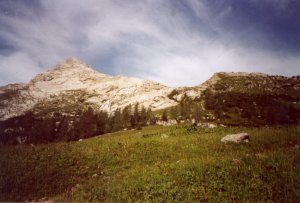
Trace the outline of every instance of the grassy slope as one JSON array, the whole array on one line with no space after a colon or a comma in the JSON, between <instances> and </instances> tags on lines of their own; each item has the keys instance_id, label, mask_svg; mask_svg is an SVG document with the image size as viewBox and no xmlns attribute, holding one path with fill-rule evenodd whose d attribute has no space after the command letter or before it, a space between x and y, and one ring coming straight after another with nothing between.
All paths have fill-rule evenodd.
<instances>
[{"instance_id":1,"label":"grassy slope","mask_svg":"<svg viewBox=\"0 0 300 203\"><path fill-rule=\"evenodd\" d=\"M65 143L55 143L46 145L30 146L0 147L0 201L17 201L38 199L44 197L57 201L104 201L125 202L138 200L159 202L163 201L238 202L300 202L300 127L264 128L255 129L237 128L223 128L191 130L187 127L176 126L170 127L163 127L154 126L145 128L141 131L124 131L92 138L81 142ZM238 145L221 143L220 140L225 134L246 131L251 134L251 142ZM168 138L161 138L162 134L167 134ZM238 159L240 163L234 163L233 159Z\"/></svg>"}]
</instances>

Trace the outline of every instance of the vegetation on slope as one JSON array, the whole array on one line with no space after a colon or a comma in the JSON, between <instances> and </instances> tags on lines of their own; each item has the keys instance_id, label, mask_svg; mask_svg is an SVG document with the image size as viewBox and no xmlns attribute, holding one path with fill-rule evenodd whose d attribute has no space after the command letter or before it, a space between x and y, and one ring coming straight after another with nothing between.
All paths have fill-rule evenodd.
<instances>
[{"instance_id":1,"label":"vegetation on slope","mask_svg":"<svg viewBox=\"0 0 300 203\"><path fill-rule=\"evenodd\" d=\"M195 96L189 97L182 88L181 91L175 89L168 95L171 100L182 96L181 100L177 106L166 109L172 119L176 119L180 118L185 119L192 119L212 122L232 126L258 126L284 124L296 124L300 123L300 76L289 77L277 76L270 76L261 74L231 73L216 73L212 78L199 87L199 91L194 86L194 92L201 92L199 96ZM190 87L187 91L192 90Z\"/></svg>"},{"instance_id":2,"label":"vegetation on slope","mask_svg":"<svg viewBox=\"0 0 300 203\"><path fill-rule=\"evenodd\" d=\"M107 112L101 111L95 111L92 107L84 108L72 108L72 111L65 112L64 109L56 109L50 113L48 112L44 114L35 114L29 111L27 114L4 121L0 121L0 143L10 144L25 143L46 143L56 141L72 141L87 138L106 133L113 132L125 129L132 129L136 128L139 129L144 126L155 123L155 118L153 115L151 110L143 107L137 103L133 106L126 106L123 110L117 109L115 113L109 116Z\"/></svg>"},{"instance_id":3,"label":"vegetation on slope","mask_svg":"<svg viewBox=\"0 0 300 203\"><path fill-rule=\"evenodd\" d=\"M114 202L130 202L134 201L169 202L179 201L192 202L300 202L300 195L300 148L299 126L294 126L266 128L234 128L194 129L187 126L178 126L166 127L152 126L139 130L124 131L83 140L82 142L56 143L33 146L28 145L4 146L0 147L0 189L0 201L12 201L39 200L44 197L54 201L91 201ZM235 133L247 130L251 136L250 142L238 145L221 143L220 139L228 133Z\"/></svg>"},{"instance_id":4,"label":"vegetation on slope","mask_svg":"<svg viewBox=\"0 0 300 203\"><path fill-rule=\"evenodd\" d=\"M51 97L37 103L31 111L24 115L0 122L0 143L16 143L19 136L24 141L28 143L34 143L58 141L62 140L66 141L70 141L125 129L140 128L147 125L155 124L158 120L166 122L171 119L170 124L188 122L196 124L210 122L231 126L249 126L247 127L284 124L300 124L300 77L298 76L289 78L280 76L270 76L258 74L224 73L217 73L203 85L199 87L174 89L167 97L178 102L178 105L157 111L152 113L150 109L146 109L137 105L128 106L123 109L118 109L114 113L99 111L99 107L89 102L91 97L96 96L92 93L88 93L87 90L70 90L56 96L52 95ZM16 97L17 92L12 91L1 95L4 97Z\"/></svg>"},{"instance_id":5,"label":"vegetation on slope","mask_svg":"<svg viewBox=\"0 0 300 203\"><path fill-rule=\"evenodd\" d=\"M215 115L217 122L228 125L255 126L268 125L285 124L292 123L297 124L300 120L300 102L299 104L300 98L295 100L288 96L280 95L275 96L271 94L258 94L256 93L252 94L237 92L218 92L206 91L203 93L203 97L205 104L205 108L210 111Z\"/></svg>"}]
</instances>

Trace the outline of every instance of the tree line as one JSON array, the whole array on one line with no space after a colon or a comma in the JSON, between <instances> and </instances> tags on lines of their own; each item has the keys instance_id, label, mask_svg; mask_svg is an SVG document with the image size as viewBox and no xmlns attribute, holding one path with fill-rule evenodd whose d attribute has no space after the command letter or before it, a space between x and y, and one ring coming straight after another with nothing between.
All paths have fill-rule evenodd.
<instances>
[{"instance_id":1,"label":"tree line","mask_svg":"<svg viewBox=\"0 0 300 203\"><path fill-rule=\"evenodd\" d=\"M259 94L254 94L235 92L216 92L206 91L203 93L204 105L207 110L212 112L215 116L218 122L228 125L256 126L267 125L294 124L300 122L300 107L295 103L299 100L283 95Z\"/></svg>"},{"instance_id":2,"label":"tree line","mask_svg":"<svg viewBox=\"0 0 300 203\"><path fill-rule=\"evenodd\" d=\"M72 141L87 138L106 133L113 132L125 129L140 129L144 126L148 125L155 124L157 119L154 115L150 108L146 108L138 103L127 106L123 109L118 109L111 115L104 111L96 111L91 107L89 107L85 110L79 110L73 115L56 112L50 117L38 117L31 112L29 112L24 115L0 122L0 143L8 143L12 144L17 142L17 137L22 138L27 143L44 143L56 141Z\"/></svg>"}]
</instances>

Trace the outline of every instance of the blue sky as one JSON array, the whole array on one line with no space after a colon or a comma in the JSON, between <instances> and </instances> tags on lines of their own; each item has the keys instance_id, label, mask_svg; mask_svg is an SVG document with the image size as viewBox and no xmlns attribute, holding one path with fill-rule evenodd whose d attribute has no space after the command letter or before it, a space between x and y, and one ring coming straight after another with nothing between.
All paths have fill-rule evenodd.
<instances>
[{"instance_id":1,"label":"blue sky","mask_svg":"<svg viewBox=\"0 0 300 203\"><path fill-rule=\"evenodd\" d=\"M150 79L171 86L188 86L197 85L208 79L213 73L222 71L261 72L269 74L291 76L300 74L300 1L296 0L139 0L0 0L0 86L10 83L27 82L38 73L48 69L70 57L76 57L87 63L100 72L115 75L124 75Z\"/></svg>"}]
</instances>

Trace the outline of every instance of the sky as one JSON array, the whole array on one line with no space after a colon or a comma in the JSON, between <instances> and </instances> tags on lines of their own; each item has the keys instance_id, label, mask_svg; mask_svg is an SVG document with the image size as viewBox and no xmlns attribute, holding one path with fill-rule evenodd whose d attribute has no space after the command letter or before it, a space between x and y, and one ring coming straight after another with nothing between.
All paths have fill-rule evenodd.
<instances>
[{"instance_id":1,"label":"sky","mask_svg":"<svg viewBox=\"0 0 300 203\"><path fill-rule=\"evenodd\" d=\"M217 72L260 72L273 75L283 75L287 76L300 75L300 0L294 0L124 0L0 0L0 86L12 83L28 82L37 74L49 69L55 65L63 62L70 57L75 57L90 65L96 70L105 74L130 76L153 80L172 87L199 85Z\"/></svg>"}]
</instances>

